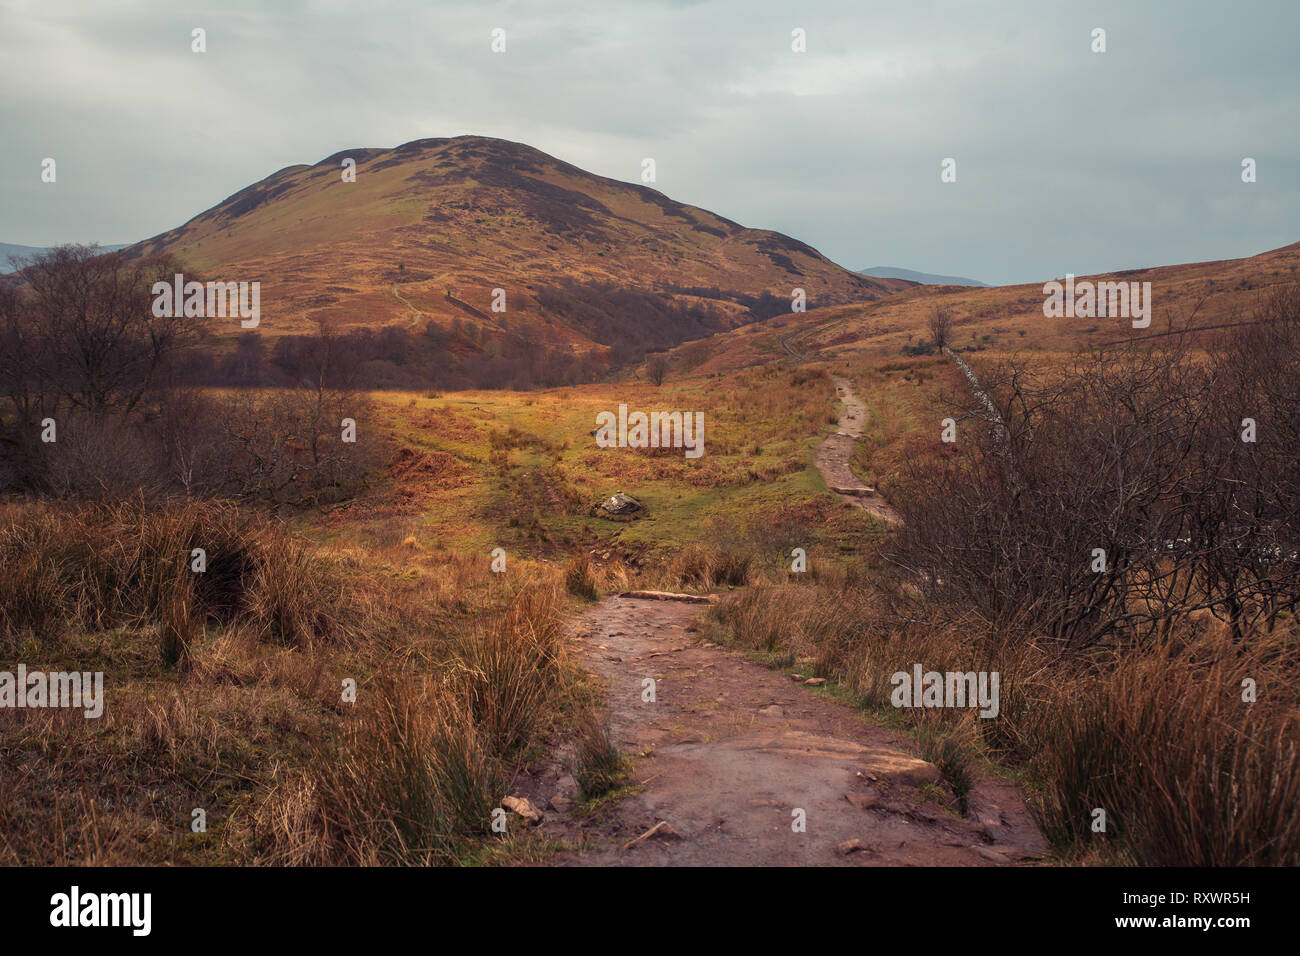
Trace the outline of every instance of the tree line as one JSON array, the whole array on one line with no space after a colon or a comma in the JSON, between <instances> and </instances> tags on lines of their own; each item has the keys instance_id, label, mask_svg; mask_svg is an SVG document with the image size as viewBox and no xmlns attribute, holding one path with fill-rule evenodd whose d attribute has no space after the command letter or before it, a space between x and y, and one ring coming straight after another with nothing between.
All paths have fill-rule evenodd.
<instances>
[{"instance_id":1,"label":"tree line","mask_svg":"<svg viewBox=\"0 0 1300 956\"><path fill-rule=\"evenodd\" d=\"M344 418L365 421L364 401L349 385L351 358L343 341L326 329L286 357L277 389L212 389L202 370L216 366L210 341L192 318L156 316L152 307L152 285L185 270L170 256L134 258L85 246L65 246L19 261L20 270L0 281L0 487L42 494L103 497L137 493L226 495L278 505L333 502L356 492L374 466L374 430L355 429L356 441L345 440ZM230 378L264 384L252 367L257 351L242 337L219 365Z\"/></svg>"}]
</instances>

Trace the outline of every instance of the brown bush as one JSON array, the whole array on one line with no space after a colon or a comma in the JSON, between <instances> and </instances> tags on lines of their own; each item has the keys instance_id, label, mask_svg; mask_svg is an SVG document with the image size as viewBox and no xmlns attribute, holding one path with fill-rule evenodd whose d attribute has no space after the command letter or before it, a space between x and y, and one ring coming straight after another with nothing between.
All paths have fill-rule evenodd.
<instances>
[{"instance_id":1,"label":"brown bush","mask_svg":"<svg viewBox=\"0 0 1300 956\"><path fill-rule=\"evenodd\" d=\"M953 456L916 466L889 491L905 522L892 553L898 564L914 572L934 601L972 608L1004 629L1047 636L1070 648L1149 638L1202 609L1227 622L1238 640L1300 603L1300 484L1290 463L1300 458L1300 404L1293 385L1300 372L1300 319L1286 319L1291 302L1267 302L1262 312L1271 319L1206 362L1183 336L1154 348L1134 346L1083 355L1067 369L1005 365L980 375L1005 428L979 425L987 416L976 403L967 402L965 436ZM1258 418L1266 430L1253 444L1240 439L1242 418ZM1097 549L1105 552L1104 570L1093 569Z\"/></svg>"}]
</instances>

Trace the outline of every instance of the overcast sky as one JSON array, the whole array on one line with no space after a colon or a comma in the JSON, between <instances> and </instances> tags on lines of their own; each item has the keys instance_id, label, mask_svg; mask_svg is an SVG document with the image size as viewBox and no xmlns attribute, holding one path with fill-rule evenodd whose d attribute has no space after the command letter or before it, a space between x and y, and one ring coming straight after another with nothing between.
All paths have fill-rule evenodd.
<instances>
[{"instance_id":1,"label":"overcast sky","mask_svg":"<svg viewBox=\"0 0 1300 956\"><path fill-rule=\"evenodd\" d=\"M0 241L42 246L73 241L128 242L167 230L287 164L312 163L342 149L472 133L522 141L601 175L637 182L643 156L657 160L657 189L750 226L789 232L848 268L890 265L1006 283L1114 269L1249 255L1300 240L1300 4L1296 0L1005 2L700 0L529 0L522 2L343 0L0 0ZM1257 160L1257 183L1241 182L1242 158ZM207 30L207 53L190 52L194 27ZM944 158L957 160L957 182L939 181ZM57 161L57 182L41 183L41 162ZM790 50L794 28L806 30L807 53ZM490 33L506 30L506 53L493 54ZM1096 27L1106 29L1106 53L1091 52Z\"/></svg>"}]
</instances>

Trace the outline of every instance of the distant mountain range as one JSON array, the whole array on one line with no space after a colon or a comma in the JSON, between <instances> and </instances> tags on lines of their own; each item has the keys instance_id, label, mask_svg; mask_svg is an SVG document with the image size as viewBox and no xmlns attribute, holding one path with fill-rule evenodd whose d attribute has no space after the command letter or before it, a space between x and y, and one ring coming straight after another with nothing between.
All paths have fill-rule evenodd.
<instances>
[{"instance_id":1,"label":"distant mountain range","mask_svg":"<svg viewBox=\"0 0 1300 956\"><path fill-rule=\"evenodd\" d=\"M6 274L14 271L9 259L14 256L27 257L48 251L49 247L34 247L23 245L0 242L0 274ZM102 245L102 251L109 252L126 248L128 244Z\"/></svg>"},{"instance_id":2,"label":"distant mountain range","mask_svg":"<svg viewBox=\"0 0 1300 956\"><path fill-rule=\"evenodd\" d=\"M926 273L897 267L878 266L873 268L859 270L859 274L873 278L894 279L901 279L927 285L952 285L982 287L988 287L988 284L977 280L961 277Z\"/></svg>"}]
</instances>

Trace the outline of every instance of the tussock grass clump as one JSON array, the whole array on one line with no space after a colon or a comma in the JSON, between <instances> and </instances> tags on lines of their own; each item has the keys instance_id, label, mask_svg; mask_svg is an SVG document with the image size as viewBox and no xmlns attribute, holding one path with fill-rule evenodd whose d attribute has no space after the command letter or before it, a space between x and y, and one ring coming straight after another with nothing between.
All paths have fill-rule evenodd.
<instances>
[{"instance_id":1,"label":"tussock grass clump","mask_svg":"<svg viewBox=\"0 0 1300 956\"><path fill-rule=\"evenodd\" d=\"M621 592L631 588L636 574L619 555L615 555L612 559L598 569L594 583L598 591L610 591Z\"/></svg>"},{"instance_id":2,"label":"tussock grass clump","mask_svg":"<svg viewBox=\"0 0 1300 956\"><path fill-rule=\"evenodd\" d=\"M192 612L194 596L192 583L183 579L167 596L160 610L157 628L160 659L168 666L178 666L183 668L188 665L191 650L201 626L196 621Z\"/></svg>"},{"instance_id":3,"label":"tussock grass clump","mask_svg":"<svg viewBox=\"0 0 1300 956\"><path fill-rule=\"evenodd\" d=\"M584 551L577 551L565 567L565 584L568 592L588 600L595 600L597 596L596 584L591 561L589 555Z\"/></svg>"},{"instance_id":4,"label":"tussock grass clump","mask_svg":"<svg viewBox=\"0 0 1300 956\"><path fill-rule=\"evenodd\" d=\"M9 636L25 630L43 642L56 637L63 624L74 583L63 572L52 552L52 543L44 532L54 530L45 528L22 528L4 535L2 547L4 573L0 575L0 636Z\"/></svg>"},{"instance_id":5,"label":"tussock grass clump","mask_svg":"<svg viewBox=\"0 0 1300 956\"><path fill-rule=\"evenodd\" d=\"M495 749L502 757L513 756L532 741L550 699L562 688L562 600L557 587L541 586L521 589L505 612L494 616L472 629L460 646L456 662L460 669L454 680L464 691L470 710Z\"/></svg>"},{"instance_id":6,"label":"tussock grass clump","mask_svg":"<svg viewBox=\"0 0 1300 956\"><path fill-rule=\"evenodd\" d=\"M361 706L337 751L319 756L303 778L262 809L262 824L276 840L275 858L285 863L306 864L417 865L452 861L466 842L489 831L491 814L506 786L505 771L463 697L444 688L393 683L369 691L369 703Z\"/></svg>"},{"instance_id":7,"label":"tussock grass clump","mask_svg":"<svg viewBox=\"0 0 1300 956\"><path fill-rule=\"evenodd\" d=\"M1300 719L1294 688L1295 661L1251 650L1200 661L1183 641L1169 640L1120 656L1095 671L1039 682L1032 691L1043 703L1022 716L1019 730L1030 768L1046 783L1037 800L1046 833L1059 843L1082 845L1099 839L1089 830L1094 808L1107 810L1107 832L1121 854L1144 865L1297 865L1300 861L1300 820L1293 811L1300 797ZM1254 680L1261 693L1254 703L1243 701L1243 679Z\"/></svg>"},{"instance_id":8,"label":"tussock grass clump","mask_svg":"<svg viewBox=\"0 0 1300 956\"><path fill-rule=\"evenodd\" d=\"M670 570L671 575L682 585L699 587L726 586L744 586L749 580L753 556L748 552L725 546L708 546L697 544L690 544L685 547L673 561Z\"/></svg>"},{"instance_id":9,"label":"tussock grass clump","mask_svg":"<svg viewBox=\"0 0 1300 956\"><path fill-rule=\"evenodd\" d=\"M574 775L579 785L581 798L585 801L593 801L616 791L627 783L631 768L630 762L620 750L615 739L608 726L593 717L580 726L576 740L573 764Z\"/></svg>"},{"instance_id":10,"label":"tussock grass clump","mask_svg":"<svg viewBox=\"0 0 1300 956\"><path fill-rule=\"evenodd\" d=\"M973 769L974 755L977 751L975 740L979 731L972 726L972 718L956 721L944 721L926 720L923 711L917 738L920 756L937 767L943 779L950 787L960 809L965 811L967 797L974 785Z\"/></svg>"},{"instance_id":11,"label":"tussock grass clump","mask_svg":"<svg viewBox=\"0 0 1300 956\"><path fill-rule=\"evenodd\" d=\"M384 677L366 689L340 745L316 758L299 779L284 784L258 811L258 828L273 860L290 863L412 865L456 862L490 833L491 819L517 768L545 736L566 693L570 675L563 658L562 633L563 597L556 580L521 587L504 610L487 615L455 642L435 677L418 678L408 673Z\"/></svg>"},{"instance_id":12,"label":"tussock grass clump","mask_svg":"<svg viewBox=\"0 0 1300 956\"><path fill-rule=\"evenodd\" d=\"M0 563L11 570L0 584L0 636L11 641L25 631L48 643L65 630L97 631L120 626L158 626L161 655L172 664L183 658L183 648L205 622L240 623L268 642L304 647L336 635L337 587L311 549L271 518L251 515L230 504L198 501L171 502L153 506L138 501L106 505L35 504L12 507L0 516ZM193 570L196 548L204 551L205 571Z\"/></svg>"}]
</instances>

